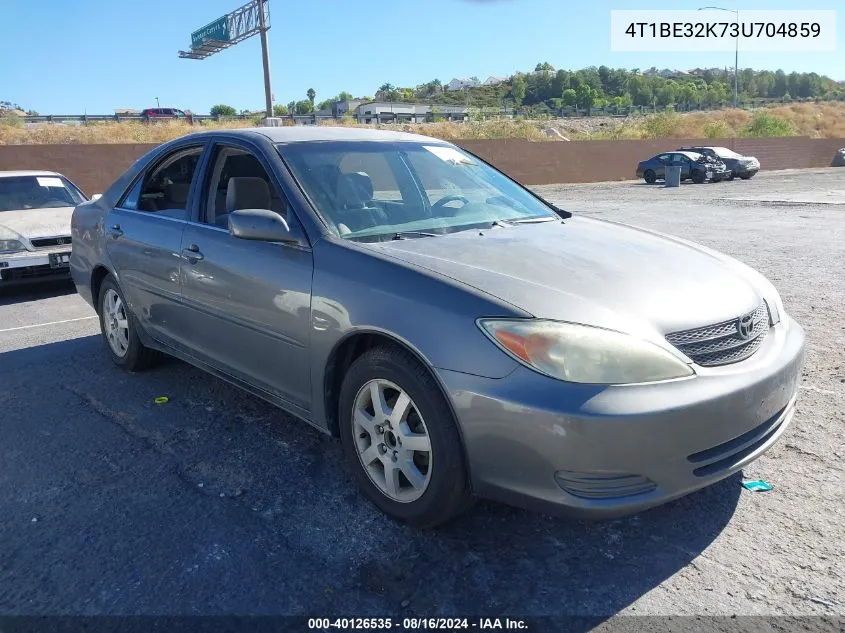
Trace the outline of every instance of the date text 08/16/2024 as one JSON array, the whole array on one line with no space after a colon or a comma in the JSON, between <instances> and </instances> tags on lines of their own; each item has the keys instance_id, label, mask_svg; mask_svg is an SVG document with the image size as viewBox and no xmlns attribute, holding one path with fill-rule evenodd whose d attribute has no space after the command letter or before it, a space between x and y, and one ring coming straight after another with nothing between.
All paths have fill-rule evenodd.
<instances>
[{"instance_id":1,"label":"date text 08/16/2024","mask_svg":"<svg viewBox=\"0 0 845 633\"><path fill-rule=\"evenodd\" d=\"M507 618L441 618L407 617L401 620L390 618L308 618L308 629L319 631L344 630L392 630L405 631L428 630L454 631L465 630L519 630L526 631L530 628L524 620Z\"/></svg>"}]
</instances>

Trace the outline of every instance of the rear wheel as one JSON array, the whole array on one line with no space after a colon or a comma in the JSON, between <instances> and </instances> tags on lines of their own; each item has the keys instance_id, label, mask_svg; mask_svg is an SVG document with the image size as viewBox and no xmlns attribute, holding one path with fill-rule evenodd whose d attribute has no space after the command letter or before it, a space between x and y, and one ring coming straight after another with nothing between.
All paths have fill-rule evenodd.
<instances>
[{"instance_id":1,"label":"rear wheel","mask_svg":"<svg viewBox=\"0 0 845 633\"><path fill-rule=\"evenodd\" d=\"M644 175L644 179L646 183L650 184L654 184L657 179L656 173L650 169L645 171Z\"/></svg>"},{"instance_id":2,"label":"rear wheel","mask_svg":"<svg viewBox=\"0 0 845 633\"><path fill-rule=\"evenodd\" d=\"M735 179L735 175L732 171L728 174L727 179L728 181L732 181Z\"/></svg>"},{"instance_id":3,"label":"rear wheel","mask_svg":"<svg viewBox=\"0 0 845 633\"><path fill-rule=\"evenodd\" d=\"M379 347L367 351L352 364L343 380L339 401L339 415L341 438L348 462L358 483L368 498L383 512L395 519L419 527L432 527L449 521L464 511L471 501L461 441L452 412L438 386L425 368L410 353L397 348Z\"/></svg>"},{"instance_id":4,"label":"rear wheel","mask_svg":"<svg viewBox=\"0 0 845 633\"><path fill-rule=\"evenodd\" d=\"M144 346L138 337L137 330L137 323L127 304L124 295L113 277L109 276L102 282L98 304L98 311L101 329L107 348L114 363L128 371L140 371L150 366L156 359L156 352Z\"/></svg>"},{"instance_id":5,"label":"rear wheel","mask_svg":"<svg viewBox=\"0 0 845 633\"><path fill-rule=\"evenodd\" d=\"M692 178L693 182L697 184L703 184L706 180L706 172L699 170L692 173Z\"/></svg>"}]
</instances>

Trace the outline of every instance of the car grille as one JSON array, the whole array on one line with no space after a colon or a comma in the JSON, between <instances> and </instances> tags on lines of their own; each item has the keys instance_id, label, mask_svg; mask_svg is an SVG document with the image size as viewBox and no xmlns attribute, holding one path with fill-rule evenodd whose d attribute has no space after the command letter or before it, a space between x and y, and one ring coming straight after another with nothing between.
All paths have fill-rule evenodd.
<instances>
[{"instance_id":1,"label":"car grille","mask_svg":"<svg viewBox=\"0 0 845 633\"><path fill-rule=\"evenodd\" d=\"M741 317L709 326L667 334L667 340L696 363L703 366L718 366L738 362L747 358L754 354L764 341L770 326L767 304L763 303L755 310Z\"/></svg>"},{"instance_id":2,"label":"car grille","mask_svg":"<svg viewBox=\"0 0 845 633\"><path fill-rule=\"evenodd\" d=\"M30 240L33 247L38 248L44 248L65 245L69 245L73 242L71 236L60 236L62 237L42 238L37 238Z\"/></svg>"}]
</instances>

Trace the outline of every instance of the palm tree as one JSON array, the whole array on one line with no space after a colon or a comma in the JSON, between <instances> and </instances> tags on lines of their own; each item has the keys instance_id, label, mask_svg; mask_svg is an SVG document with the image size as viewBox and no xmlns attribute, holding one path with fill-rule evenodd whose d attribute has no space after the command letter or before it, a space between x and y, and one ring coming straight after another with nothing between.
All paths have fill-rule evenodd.
<instances>
[{"instance_id":1,"label":"palm tree","mask_svg":"<svg viewBox=\"0 0 845 633\"><path fill-rule=\"evenodd\" d=\"M313 106L315 100L316 94L315 90L313 88L309 88L306 93L307 97Z\"/></svg>"}]
</instances>

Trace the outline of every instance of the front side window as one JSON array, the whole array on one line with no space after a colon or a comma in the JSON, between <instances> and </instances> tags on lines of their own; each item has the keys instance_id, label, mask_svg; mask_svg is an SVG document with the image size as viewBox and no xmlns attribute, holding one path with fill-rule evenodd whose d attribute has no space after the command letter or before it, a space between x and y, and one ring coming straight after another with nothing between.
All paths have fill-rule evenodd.
<instances>
[{"instance_id":1,"label":"front side window","mask_svg":"<svg viewBox=\"0 0 845 633\"><path fill-rule=\"evenodd\" d=\"M288 219L288 205L286 200L279 192L266 170L256 156L242 149L220 145L216 149L204 197L204 207L200 215L201 222L224 228L228 228L228 214L235 210L250 209L268 209L276 212Z\"/></svg>"},{"instance_id":2,"label":"front side window","mask_svg":"<svg viewBox=\"0 0 845 633\"><path fill-rule=\"evenodd\" d=\"M181 219L187 219L188 211L188 197L201 153L202 146L179 150L169 155L152 167L128 192L120 204L122 208L141 211Z\"/></svg>"},{"instance_id":3,"label":"front side window","mask_svg":"<svg viewBox=\"0 0 845 633\"><path fill-rule=\"evenodd\" d=\"M17 210L40 209L76 206L86 200L85 196L69 181L61 176L45 175L17 176L0 177L0 212Z\"/></svg>"},{"instance_id":4,"label":"front side window","mask_svg":"<svg viewBox=\"0 0 845 633\"><path fill-rule=\"evenodd\" d=\"M554 210L500 172L460 149L439 143L334 141L293 143L278 146L281 155L323 219L334 232L344 238L372 241L395 238L398 233L413 232L437 235L480 227L488 228L497 222L542 221L558 218Z\"/></svg>"}]
</instances>

